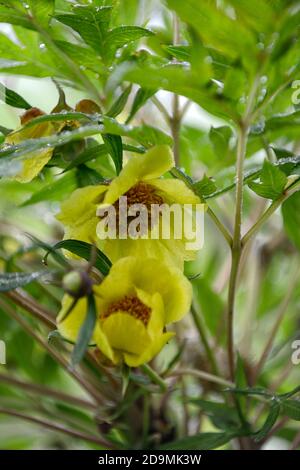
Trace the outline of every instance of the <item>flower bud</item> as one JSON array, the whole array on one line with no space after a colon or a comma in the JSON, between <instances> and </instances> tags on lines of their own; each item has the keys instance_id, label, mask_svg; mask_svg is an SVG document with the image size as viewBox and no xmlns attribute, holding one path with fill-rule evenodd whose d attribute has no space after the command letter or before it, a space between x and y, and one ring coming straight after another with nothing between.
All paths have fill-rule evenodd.
<instances>
[{"instance_id":1,"label":"flower bud","mask_svg":"<svg viewBox=\"0 0 300 470\"><path fill-rule=\"evenodd\" d=\"M93 285L92 281L88 275L85 271L78 271L74 270L69 272L64 276L62 281L64 290L71 296L75 298L80 298L91 294L92 290L92 285Z\"/></svg>"}]
</instances>

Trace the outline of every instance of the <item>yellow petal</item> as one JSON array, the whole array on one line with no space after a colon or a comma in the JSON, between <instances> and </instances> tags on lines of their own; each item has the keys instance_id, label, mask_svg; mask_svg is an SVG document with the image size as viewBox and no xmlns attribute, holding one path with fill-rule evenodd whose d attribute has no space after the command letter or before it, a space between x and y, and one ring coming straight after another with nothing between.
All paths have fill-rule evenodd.
<instances>
[{"instance_id":1,"label":"yellow petal","mask_svg":"<svg viewBox=\"0 0 300 470\"><path fill-rule=\"evenodd\" d=\"M109 274L104 280L102 284L97 287L97 293L105 299L114 297L118 299L118 291L120 288L125 292L132 293L132 288L140 289L152 295L156 293L160 294L163 300L165 316L165 324L180 320L189 310L191 304L192 294L192 287L190 283L183 274L181 270L158 259L152 259L140 257L125 257L113 264ZM122 285L126 286L123 289Z\"/></svg>"},{"instance_id":2,"label":"yellow petal","mask_svg":"<svg viewBox=\"0 0 300 470\"><path fill-rule=\"evenodd\" d=\"M148 182L157 189L157 193L161 195L165 203L172 204L172 203L187 204L200 204L200 199L183 181L174 179L154 179Z\"/></svg>"},{"instance_id":3,"label":"yellow petal","mask_svg":"<svg viewBox=\"0 0 300 470\"><path fill-rule=\"evenodd\" d=\"M61 212L55 217L65 225L65 238L77 239L91 243L96 242L96 227L99 221L98 217L96 215L97 206L101 199L103 194L107 190L107 186L101 185L96 186L89 186L75 190L69 198L61 204Z\"/></svg>"},{"instance_id":4,"label":"yellow petal","mask_svg":"<svg viewBox=\"0 0 300 470\"><path fill-rule=\"evenodd\" d=\"M143 155L135 156L131 157L118 176L111 183L105 196L104 203L113 204L122 195L126 192L139 181L144 180L144 181L151 180L160 176L171 169L174 164L173 156L169 147L165 145L153 147Z\"/></svg>"},{"instance_id":5,"label":"yellow petal","mask_svg":"<svg viewBox=\"0 0 300 470\"><path fill-rule=\"evenodd\" d=\"M51 158L54 150L50 148L32 152L26 155L22 162L23 166L22 170L15 176L13 178L21 182L28 182L38 175L38 174ZM42 137L46 137L54 134L58 131L56 126L49 122L40 124L30 127L23 127L13 132L6 137L5 142L6 143L14 145L19 143L27 139L32 139Z\"/></svg>"},{"instance_id":6,"label":"yellow petal","mask_svg":"<svg viewBox=\"0 0 300 470\"><path fill-rule=\"evenodd\" d=\"M87 311L87 303L86 298L80 299L69 315L62 321L65 315L74 300L69 295L64 295L62 302L62 307L57 318L58 328L63 337L71 341L76 342L77 337L80 329L85 319Z\"/></svg>"},{"instance_id":7,"label":"yellow petal","mask_svg":"<svg viewBox=\"0 0 300 470\"><path fill-rule=\"evenodd\" d=\"M162 334L158 337L151 343L149 347L147 347L141 355L136 355L128 353L124 353L124 360L128 366L133 367L137 367L150 361L153 357L157 355L164 346L175 334L171 332Z\"/></svg>"},{"instance_id":8,"label":"yellow petal","mask_svg":"<svg viewBox=\"0 0 300 470\"><path fill-rule=\"evenodd\" d=\"M112 314L101 323L102 330L112 348L123 353L128 353L136 355L142 354L145 348L149 346L151 342L150 338L142 321L137 319L125 312L119 312Z\"/></svg>"},{"instance_id":9,"label":"yellow petal","mask_svg":"<svg viewBox=\"0 0 300 470\"><path fill-rule=\"evenodd\" d=\"M186 259L190 259L190 254L185 254L184 244L179 240L157 240L149 238L150 239L132 239L128 238L123 240L118 239L114 240L108 239L104 241L98 241L99 246L113 263L114 263L124 257L131 256L146 258L155 258L163 260L168 264L176 265L179 269L183 270L184 260Z\"/></svg>"},{"instance_id":10,"label":"yellow petal","mask_svg":"<svg viewBox=\"0 0 300 470\"><path fill-rule=\"evenodd\" d=\"M57 319L58 330L59 330L63 337L75 343L77 339L80 329L86 317L87 311L87 302L86 298L83 298L78 301L76 305L68 315L65 320L61 321L74 300L69 295L65 295L62 301L62 307ZM91 341L96 343L101 351L113 362L117 363L117 357L114 353L101 329L98 321L97 320L94 333ZM97 312L99 309L96 298Z\"/></svg>"},{"instance_id":11,"label":"yellow petal","mask_svg":"<svg viewBox=\"0 0 300 470\"><path fill-rule=\"evenodd\" d=\"M151 308L151 312L149 320L147 326L147 331L152 340L159 336L162 332L164 327L164 307L163 300L161 296L158 292L153 294L150 294L143 290L137 288L136 291L137 296L147 307Z\"/></svg>"}]
</instances>

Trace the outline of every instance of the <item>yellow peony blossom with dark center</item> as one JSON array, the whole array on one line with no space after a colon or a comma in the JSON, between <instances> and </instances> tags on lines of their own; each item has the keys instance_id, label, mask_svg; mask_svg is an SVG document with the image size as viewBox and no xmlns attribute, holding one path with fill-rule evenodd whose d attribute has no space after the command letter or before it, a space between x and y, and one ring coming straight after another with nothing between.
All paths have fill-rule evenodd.
<instances>
[{"instance_id":1,"label":"yellow peony blossom with dark center","mask_svg":"<svg viewBox=\"0 0 300 470\"><path fill-rule=\"evenodd\" d=\"M101 319L105 319L111 315L120 311L125 312L129 314L135 318L143 322L144 325L147 326L150 316L151 312L151 308L147 306L137 297L128 295L118 301L112 303L104 314L100 316Z\"/></svg>"},{"instance_id":2,"label":"yellow peony blossom with dark center","mask_svg":"<svg viewBox=\"0 0 300 470\"><path fill-rule=\"evenodd\" d=\"M172 153L168 146L161 145L148 150L145 154L131 157L118 176L108 185L89 186L77 189L68 200L64 201L61 207L61 211L57 217L65 226L65 238L73 238L95 244L114 262L125 256L148 257L162 259L183 269L184 260L194 260L196 251L186 249L187 234L183 231L182 237L174 237L174 227L170 227L171 232L169 238L165 239L161 236L156 239L144 235L144 226L140 233L141 237L123 239L119 236L115 239L103 239L97 236L97 226L101 220L101 216L97 216L97 210L107 210L111 205L116 209L117 229L119 225L119 214L118 210L121 197L127 196L127 207L140 203L144 204L148 211L148 231L152 230L156 220L149 223L151 204L171 206L173 204L179 205L183 219L191 218L191 212L185 209L185 204L195 206L200 204L200 199L183 181L161 177L175 165Z\"/></svg>"},{"instance_id":3,"label":"yellow peony blossom with dark center","mask_svg":"<svg viewBox=\"0 0 300 470\"><path fill-rule=\"evenodd\" d=\"M132 206L136 204L142 204L146 207L148 214L148 223L150 227L151 221L151 206L156 204L159 205L163 204L164 202L163 198L158 194L156 192L155 188L149 184L143 182L139 182L127 191L122 197L127 197L127 205L128 209ZM119 211L120 199L118 199L113 205L116 211L116 218L117 228L119 225ZM135 218L129 215L127 218L127 227L131 221Z\"/></svg>"},{"instance_id":4,"label":"yellow peony blossom with dark center","mask_svg":"<svg viewBox=\"0 0 300 470\"><path fill-rule=\"evenodd\" d=\"M167 325L180 320L189 310L192 297L192 288L190 283L179 269L174 266L169 265L158 259L145 259L133 257L126 257L116 262L101 284L93 286L97 313L97 319L92 340L105 357L115 364L124 361L128 366L136 367L151 360L175 334L171 331L167 331ZM72 341L76 342L81 327L86 317L87 309L87 303L86 296L80 299L67 317L65 315L73 301L71 296L65 295L62 302L62 308L58 318L58 329L64 337Z\"/></svg>"}]
</instances>

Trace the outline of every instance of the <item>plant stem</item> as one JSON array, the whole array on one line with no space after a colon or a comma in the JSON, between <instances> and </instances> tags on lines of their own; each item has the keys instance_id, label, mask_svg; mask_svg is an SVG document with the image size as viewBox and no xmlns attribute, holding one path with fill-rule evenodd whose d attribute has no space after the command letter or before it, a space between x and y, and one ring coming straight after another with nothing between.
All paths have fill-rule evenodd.
<instances>
[{"instance_id":1,"label":"plant stem","mask_svg":"<svg viewBox=\"0 0 300 470\"><path fill-rule=\"evenodd\" d=\"M181 119L182 115L180 111L179 98L178 94L173 93L172 102L172 114L170 118L170 124L173 140L173 149L174 155L175 165L180 167L180 135ZM173 45L175 46L180 43L180 29L179 22L178 18L176 14L174 14L173 19Z\"/></svg>"},{"instance_id":2,"label":"plant stem","mask_svg":"<svg viewBox=\"0 0 300 470\"><path fill-rule=\"evenodd\" d=\"M66 360L50 347L31 327L24 319L20 317L10 305L4 301L0 299L0 305L13 319L17 321L26 332L35 339L35 341L41 345L53 358L57 362L90 394L98 403L102 403L102 398L99 394L90 383L83 378L76 370L70 369L69 365Z\"/></svg>"},{"instance_id":3,"label":"plant stem","mask_svg":"<svg viewBox=\"0 0 300 470\"><path fill-rule=\"evenodd\" d=\"M210 207L208 205L207 210L207 212L210 217L213 221L221 233L223 234L224 238L230 247L232 246L232 237L231 235L225 226L220 220Z\"/></svg>"},{"instance_id":4,"label":"plant stem","mask_svg":"<svg viewBox=\"0 0 300 470\"><path fill-rule=\"evenodd\" d=\"M35 300L26 293L20 289L16 290L7 292L3 295L13 301L14 303L27 311L29 310L38 319L42 321L44 325L50 328L56 328L56 324L54 319L52 318L51 313L46 310L46 309L35 302Z\"/></svg>"},{"instance_id":5,"label":"plant stem","mask_svg":"<svg viewBox=\"0 0 300 470\"><path fill-rule=\"evenodd\" d=\"M23 419L32 423L38 424L44 428L60 432L79 439L88 441L99 445L112 450L112 445L107 441L103 439L96 436L91 435L72 429L66 428L59 424L50 422L42 419L30 416L22 412L16 410L4 408L0 408L0 414L3 414Z\"/></svg>"},{"instance_id":6,"label":"plant stem","mask_svg":"<svg viewBox=\"0 0 300 470\"><path fill-rule=\"evenodd\" d=\"M212 348L209 344L204 325L203 324L200 316L196 310L195 306L192 303L191 309L191 313L196 327L198 331L204 347L207 357L209 360L211 365L211 369L214 375L218 375L219 373L216 361L214 356L212 352Z\"/></svg>"},{"instance_id":7,"label":"plant stem","mask_svg":"<svg viewBox=\"0 0 300 470\"><path fill-rule=\"evenodd\" d=\"M234 306L238 273L242 247L241 242L241 222L243 198L243 172L247 138L248 129L246 125L242 125L239 133L237 149L237 172L236 177L237 181L236 186L236 203L235 216L234 231L232 243L232 262L229 282L227 316L227 349L230 381L234 382L235 373L234 340L233 334L234 310Z\"/></svg>"},{"instance_id":8,"label":"plant stem","mask_svg":"<svg viewBox=\"0 0 300 470\"><path fill-rule=\"evenodd\" d=\"M167 390L167 385L163 379L147 364L145 364L141 366L141 370L156 384L161 388L162 392L168 391Z\"/></svg>"},{"instance_id":9,"label":"plant stem","mask_svg":"<svg viewBox=\"0 0 300 470\"><path fill-rule=\"evenodd\" d=\"M170 377L180 377L184 375L190 375L198 378L202 380L214 383L225 386L226 387L234 387L234 383L230 381L226 380L221 377L202 371L199 370L186 368L187 369L178 369L172 372L169 376Z\"/></svg>"},{"instance_id":10,"label":"plant stem","mask_svg":"<svg viewBox=\"0 0 300 470\"><path fill-rule=\"evenodd\" d=\"M96 410L97 408L95 404L89 401L58 391L52 389L39 384L35 384L26 382L15 378L5 374L0 373L0 383L5 383L27 391L31 393L41 395L47 397L53 398L64 402L93 410Z\"/></svg>"},{"instance_id":11,"label":"plant stem","mask_svg":"<svg viewBox=\"0 0 300 470\"><path fill-rule=\"evenodd\" d=\"M273 343L279 328L287 309L289 303L294 293L294 290L297 285L299 281L299 268L297 268L296 272L292 275L286 295L279 307L275 322L271 330L270 334L268 338L265 346L258 362L254 369L252 379L254 385L267 359L272 348Z\"/></svg>"}]
</instances>

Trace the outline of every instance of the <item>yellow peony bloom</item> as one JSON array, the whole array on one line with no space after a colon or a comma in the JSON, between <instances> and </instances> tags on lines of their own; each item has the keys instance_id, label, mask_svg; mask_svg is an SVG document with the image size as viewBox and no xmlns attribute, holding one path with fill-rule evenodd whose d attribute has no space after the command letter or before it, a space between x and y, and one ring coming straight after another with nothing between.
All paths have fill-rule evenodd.
<instances>
[{"instance_id":1,"label":"yellow peony bloom","mask_svg":"<svg viewBox=\"0 0 300 470\"><path fill-rule=\"evenodd\" d=\"M15 145L20 143L28 139L32 139L50 136L58 133L65 124L60 123L48 122L37 124L31 127L24 127L28 122L37 117L45 114L37 108L30 108L21 118L21 123L22 127L11 133L5 138L5 143ZM18 181L26 183L31 181L39 173L52 157L53 151L52 147L36 151L26 156L23 162L23 169L13 178Z\"/></svg>"},{"instance_id":2,"label":"yellow peony bloom","mask_svg":"<svg viewBox=\"0 0 300 470\"><path fill-rule=\"evenodd\" d=\"M172 179L164 179L160 177L174 166L173 154L168 146L156 146L142 155L131 157L118 176L107 186L90 186L76 190L67 201L62 204L60 212L57 217L65 226L65 238L73 238L97 244L113 262L125 256L149 257L162 258L176 265L182 269L184 261L194 259L195 252L187 250L185 235L180 238L176 238L171 228L170 239L163 239L160 234L157 239L146 237L119 239L121 238L101 240L96 236L96 229L100 219L96 214L99 209L118 205L121 196L127 196L128 206L138 203L143 203L148 209L153 204L178 204L183 208L183 204L200 204L200 199L186 185L183 181Z\"/></svg>"},{"instance_id":3,"label":"yellow peony bloom","mask_svg":"<svg viewBox=\"0 0 300 470\"><path fill-rule=\"evenodd\" d=\"M127 257L116 262L112 267L108 275L100 285L94 286L94 292L98 316L93 336L93 340L102 353L115 364L124 361L128 366L135 367L148 362L158 353L174 333L165 331L165 326L182 318L189 310L192 297L192 286L178 268L166 264L156 259L140 259L133 257ZM72 301L71 296L65 295L62 304L62 309L58 317L58 329L64 337L72 341L76 342L80 328L84 321L87 309L87 298L80 299L75 307L67 317L61 322Z\"/></svg>"}]
</instances>

